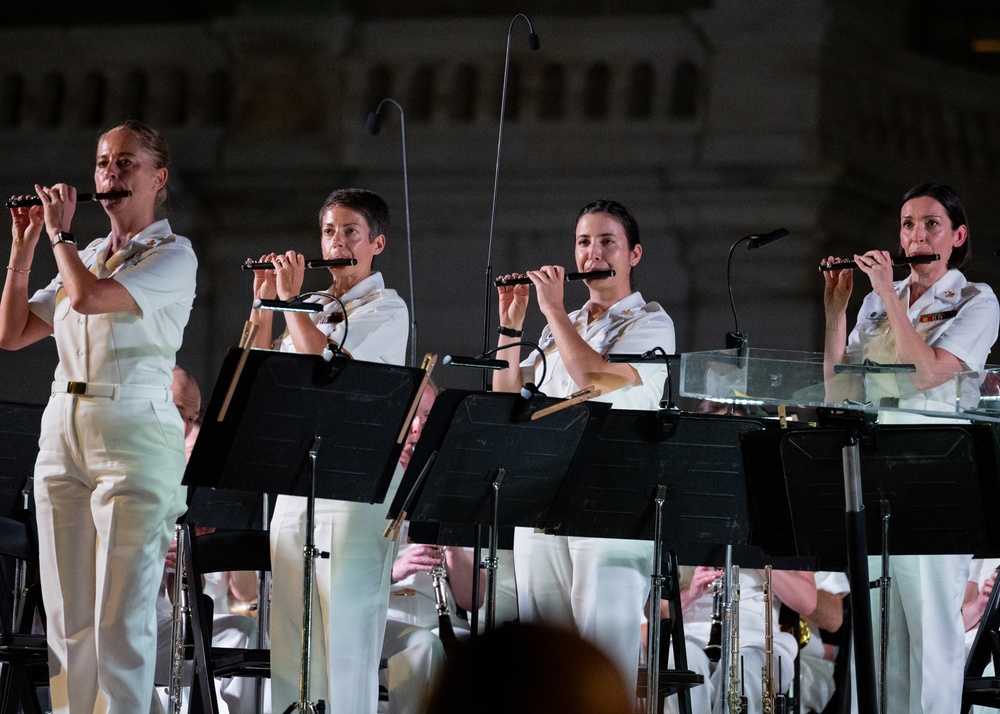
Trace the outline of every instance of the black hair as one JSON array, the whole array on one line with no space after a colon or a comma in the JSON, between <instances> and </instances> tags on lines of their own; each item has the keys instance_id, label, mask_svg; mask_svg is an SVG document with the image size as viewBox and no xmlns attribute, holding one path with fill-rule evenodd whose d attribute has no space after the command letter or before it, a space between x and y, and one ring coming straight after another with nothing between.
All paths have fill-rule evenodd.
<instances>
[{"instance_id":1,"label":"black hair","mask_svg":"<svg viewBox=\"0 0 1000 714\"><path fill-rule=\"evenodd\" d=\"M628 244L629 251L641 243L638 224L632 213L623 205L615 201L606 199L594 201L584 206L577 215L577 224L584 215L604 213L613 217L623 227ZM631 266L629 277L630 288L635 291L635 267Z\"/></svg>"},{"instance_id":2,"label":"black hair","mask_svg":"<svg viewBox=\"0 0 1000 714\"><path fill-rule=\"evenodd\" d=\"M925 182L914 187L905 193L900 202L899 207L900 211L907 202L915 198L926 196L938 201L945 209L951 223L951 229L956 230L961 226L966 226L967 234L964 242L953 249L948 261L947 268L963 270L971 261L972 254L971 245L971 233L965 208L956 191L950 185L929 182Z\"/></svg>"},{"instance_id":3,"label":"black hair","mask_svg":"<svg viewBox=\"0 0 1000 714\"><path fill-rule=\"evenodd\" d=\"M356 188L347 188L333 191L326 199L319 213L319 218L321 226L327 209L333 206L341 206L360 213L366 220L369 230L369 242L373 242L380 235L385 233L389 225L389 210L384 200L377 194L368 190Z\"/></svg>"}]
</instances>

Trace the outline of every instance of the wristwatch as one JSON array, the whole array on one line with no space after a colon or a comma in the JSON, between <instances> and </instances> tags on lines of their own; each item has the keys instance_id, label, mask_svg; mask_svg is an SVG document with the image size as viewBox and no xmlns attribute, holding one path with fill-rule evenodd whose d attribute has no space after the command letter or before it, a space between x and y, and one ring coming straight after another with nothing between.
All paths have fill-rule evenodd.
<instances>
[{"instance_id":1,"label":"wristwatch","mask_svg":"<svg viewBox=\"0 0 1000 714\"><path fill-rule=\"evenodd\" d=\"M64 231L60 231L55 237L51 239L51 244L54 246L61 243L66 243L76 245L76 240L72 233Z\"/></svg>"}]
</instances>

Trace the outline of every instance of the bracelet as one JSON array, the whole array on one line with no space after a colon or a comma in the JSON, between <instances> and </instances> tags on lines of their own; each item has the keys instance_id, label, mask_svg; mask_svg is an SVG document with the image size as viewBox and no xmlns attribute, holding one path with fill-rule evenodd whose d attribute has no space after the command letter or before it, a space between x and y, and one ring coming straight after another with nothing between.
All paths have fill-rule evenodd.
<instances>
[{"instance_id":1,"label":"bracelet","mask_svg":"<svg viewBox=\"0 0 1000 714\"><path fill-rule=\"evenodd\" d=\"M30 269L19 269L11 266L7 266L7 270L21 274L30 274Z\"/></svg>"},{"instance_id":2,"label":"bracelet","mask_svg":"<svg viewBox=\"0 0 1000 714\"><path fill-rule=\"evenodd\" d=\"M497 329L498 334L514 338L520 338L523 334L523 330L511 328L501 325Z\"/></svg>"}]
</instances>

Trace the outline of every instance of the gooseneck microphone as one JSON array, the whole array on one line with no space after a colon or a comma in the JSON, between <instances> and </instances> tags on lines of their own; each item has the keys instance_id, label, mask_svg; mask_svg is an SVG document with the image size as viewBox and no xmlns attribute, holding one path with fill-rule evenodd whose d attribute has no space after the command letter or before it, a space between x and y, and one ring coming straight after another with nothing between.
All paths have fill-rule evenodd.
<instances>
[{"instance_id":1,"label":"gooseneck microphone","mask_svg":"<svg viewBox=\"0 0 1000 714\"><path fill-rule=\"evenodd\" d=\"M405 127L405 114L401 105L392 98L386 98L381 101L373 112L369 113L366 123L367 132L374 136L379 134L381 130L381 111L383 106L388 103L396 107L400 114L404 191L404 200L406 219L408 267L409 272L411 335L410 366L417 366L417 324L415 316L415 299L410 218L406 140Z\"/></svg>"},{"instance_id":2,"label":"gooseneck microphone","mask_svg":"<svg viewBox=\"0 0 1000 714\"><path fill-rule=\"evenodd\" d=\"M77 193L76 203L95 202L102 200L109 200L128 197L132 196L132 190L115 190L115 191L92 193ZM5 206L7 209L42 205L41 198L36 195L32 195L21 198L11 198L6 201Z\"/></svg>"},{"instance_id":3,"label":"gooseneck microphone","mask_svg":"<svg viewBox=\"0 0 1000 714\"><path fill-rule=\"evenodd\" d=\"M784 228L780 228L764 234L744 236L735 241L729 251L727 262L727 286L734 319L734 332L726 333L726 349L738 349L742 356L747 345L746 335L740 332L738 320L732 288L731 273L732 259L735 247L746 240L748 250L759 248L789 235L789 231Z\"/></svg>"},{"instance_id":4,"label":"gooseneck microphone","mask_svg":"<svg viewBox=\"0 0 1000 714\"><path fill-rule=\"evenodd\" d=\"M528 26L529 32L529 46L534 51L540 49L540 42L529 18L522 13L518 13L512 19L508 29L502 88L495 175L492 199L485 286L483 345L483 353L489 349L492 295L495 288L492 277L492 255L501 155L503 131L510 62L511 40L513 26L519 18L523 19ZM484 371L483 376L483 389L486 389L486 375Z\"/></svg>"}]
</instances>

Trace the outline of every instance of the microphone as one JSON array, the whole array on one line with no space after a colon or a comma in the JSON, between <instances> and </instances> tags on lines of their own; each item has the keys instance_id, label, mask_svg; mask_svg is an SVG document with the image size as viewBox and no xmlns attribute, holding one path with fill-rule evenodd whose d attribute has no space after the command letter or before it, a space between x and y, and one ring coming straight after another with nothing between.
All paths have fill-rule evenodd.
<instances>
[{"instance_id":1,"label":"microphone","mask_svg":"<svg viewBox=\"0 0 1000 714\"><path fill-rule=\"evenodd\" d=\"M297 296L286 301L278 299L255 299L252 306L255 309L278 311L283 312L299 312L314 313L323 311L323 305L316 302L306 302L303 296Z\"/></svg>"},{"instance_id":2,"label":"microphone","mask_svg":"<svg viewBox=\"0 0 1000 714\"><path fill-rule=\"evenodd\" d=\"M737 349L742 357L747 346L747 336L740 332L735 304L733 296L731 276L731 268L733 252L738 244L743 241L748 241L748 250L761 247L789 235L788 229L780 228L767 233L758 235L747 235L734 242L729 251L727 262L727 285L735 326L734 332L726 333L726 349Z\"/></svg>"},{"instance_id":3,"label":"microphone","mask_svg":"<svg viewBox=\"0 0 1000 714\"><path fill-rule=\"evenodd\" d=\"M666 362L667 354L660 348L655 348L642 353L618 353L608 354L606 358L608 363L632 363L655 362Z\"/></svg>"},{"instance_id":4,"label":"microphone","mask_svg":"<svg viewBox=\"0 0 1000 714\"><path fill-rule=\"evenodd\" d=\"M92 193L78 193L76 203L94 202L107 199L108 200L129 197L133 195L131 190L115 190L115 191ZM42 205L41 198L36 195L32 195L21 198L11 198L6 201L5 206L7 209Z\"/></svg>"},{"instance_id":5,"label":"microphone","mask_svg":"<svg viewBox=\"0 0 1000 714\"><path fill-rule=\"evenodd\" d=\"M510 61L511 35L515 23L520 17L527 23L529 31L529 46L534 52L540 48L540 41L532 26L530 19L522 13L518 13L512 19L508 29L507 37L501 102L496 163L490 223L486 272L484 310L483 353L489 349L491 314L491 305L494 288L492 276L492 253L499 178L503 130ZM486 376L484 372L483 377L483 389L486 389Z\"/></svg>"},{"instance_id":6,"label":"microphone","mask_svg":"<svg viewBox=\"0 0 1000 714\"><path fill-rule=\"evenodd\" d=\"M469 367L480 368L488 370L498 370L505 369L509 366L509 362L505 360L498 360L482 356L474 356L452 355L444 355L442 362L445 366L450 364L461 367Z\"/></svg>"},{"instance_id":7,"label":"microphone","mask_svg":"<svg viewBox=\"0 0 1000 714\"><path fill-rule=\"evenodd\" d=\"M411 366L416 366L417 334L417 325L415 315L414 273L413 269L408 179L405 125L405 114L401 105L392 98L385 98L378 105L374 112L369 113L366 123L367 132L374 136L379 134L381 130L381 108L387 103L396 107L400 113L404 190L404 200L406 220L408 268L409 272L411 332L410 338L411 342L410 361Z\"/></svg>"},{"instance_id":8,"label":"microphone","mask_svg":"<svg viewBox=\"0 0 1000 714\"><path fill-rule=\"evenodd\" d=\"M750 250L758 248L785 237L789 235L789 231L784 228L780 228L765 234L747 236L748 243L747 248Z\"/></svg>"}]
</instances>

